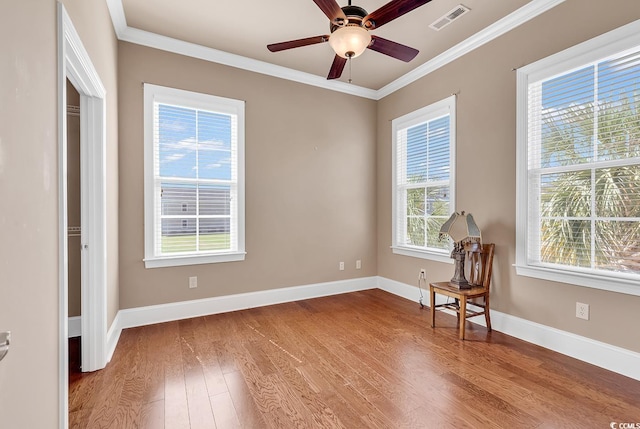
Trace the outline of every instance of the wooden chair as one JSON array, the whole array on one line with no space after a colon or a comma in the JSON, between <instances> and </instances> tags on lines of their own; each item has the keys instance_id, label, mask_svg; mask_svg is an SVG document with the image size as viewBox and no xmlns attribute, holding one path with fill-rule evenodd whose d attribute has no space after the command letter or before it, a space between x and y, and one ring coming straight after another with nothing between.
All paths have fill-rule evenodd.
<instances>
[{"instance_id":1,"label":"wooden chair","mask_svg":"<svg viewBox=\"0 0 640 429\"><path fill-rule=\"evenodd\" d=\"M469 282L472 286L468 289L460 289L445 282L430 283L431 327L435 328L435 314L437 309L444 308L456 311L459 327L459 337L464 341L466 319L484 314L488 331L491 331L490 312L490 285L495 244L475 245L467 250L467 261L470 265ZM456 300L443 304L435 305L435 299L436 293L445 295ZM478 311L467 309L468 300L482 298L484 302L471 302L475 307L482 308Z\"/></svg>"}]
</instances>

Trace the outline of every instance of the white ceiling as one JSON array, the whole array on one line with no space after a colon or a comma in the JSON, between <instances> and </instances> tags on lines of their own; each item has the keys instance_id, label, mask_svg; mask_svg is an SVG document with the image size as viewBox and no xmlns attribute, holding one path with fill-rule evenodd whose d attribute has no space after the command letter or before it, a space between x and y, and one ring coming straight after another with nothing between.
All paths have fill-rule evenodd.
<instances>
[{"instance_id":1,"label":"white ceiling","mask_svg":"<svg viewBox=\"0 0 640 429\"><path fill-rule=\"evenodd\" d=\"M447 57L470 50L551 8L565 0L434 0L372 32L376 35L419 49L420 53L413 61L406 63L370 50L351 61L353 85L337 82L326 82L326 76L330 68L334 55L328 43L297 48L275 53L267 51L266 44L313 36L329 34L329 20L312 0L172 0L107 0L116 31L120 39L182 53L256 71L374 98L380 98L385 89L403 85L402 81L418 74L423 75ZM428 28L430 24L461 3L472 10L439 31ZM354 0L353 4L372 12L385 4L386 0ZM348 64L340 80L345 83L349 77ZM347 0L339 0L340 7L346 5Z\"/></svg>"}]
</instances>

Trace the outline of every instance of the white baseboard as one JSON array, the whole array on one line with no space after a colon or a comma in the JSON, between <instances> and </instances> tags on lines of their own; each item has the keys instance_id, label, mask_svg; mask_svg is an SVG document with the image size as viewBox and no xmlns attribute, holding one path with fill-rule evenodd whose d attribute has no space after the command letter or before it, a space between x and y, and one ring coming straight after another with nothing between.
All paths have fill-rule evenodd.
<instances>
[{"instance_id":1,"label":"white baseboard","mask_svg":"<svg viewBox=\"0 0 640 429\"><path fill-rule=\"evenodd\" d=\"M376 288L377 284L377 277L360 278L314 284L248 293L179 302L120 310L111 326L107 335L107 362L111 359L121 333L123 329L190 318L289 302Z\"/></svg>"},{"instance_id":2,"label":"white baseboard","mask_svg":"<svg viewBox=\"0 0 640 429\"><path fill-rule=\"evenodd\" d=\"M122 329L118 329L119 323L119 313L118 313L107 334L107 357L106 362L109 362L114 352ZM81 337L82 335L81 316L68 317L68 338Z\"/></svg>"},{"instance_id":3,"label":"white baseboard","mask_svg":"<svg viewBox=\"0 0 640 429\"><path fill-rule=\"evenodd\" d=\"M69 317L68 320L68 338L72 338L81 336L82 332L81 321L81 316L75 316L73 317Z\"/></svg>"},{"instance_id":4,"label":"white baseboard","mask_svg":"<svg viewBox=\"0 0 640 429\"><path fill-rule=\"evenodd\" d=\"M640 381L640 354L629 350L540 324L497 311L491 310L492 329L594 365L601 367ZM418 287L399 282L382 277L378 277L378 288L407 299L418 302L420 295ZM483 316L468 320L486 327ZM428 290L423 288L424 304L429 306L429 295Z\"/></svg>"},{"instance_id":5,"label":"white baseboard","mask_svg":"<svg viewBox=\"0 0 640 429\"><path fill-rule=\"evenodd\" d=\"M201 316L283 303L376 288L418 303L421 297L419 287L381 277L362 278L270 290L136 308L120 310L110 328L107 335L107 361L111 360L121 333L122 329ZM618 373L640 381L640 354L632 351L520 318L491 309L492 328L496 330L523 340ZM428 288L422 287L422 301L425 306L430 306ZM476 318L469 320L485 327L484 318ZM445 298L438 295L438 303L444 302ZM69 330L71 337L72 330L70 317Z\"/></svg>"},{"instance_id":6,"label":"white baseboard","mask_svg":"<svg viewBox=\"0 0 640 429\"><path fill-rule=\"evenodd\" d=\"M107 342L106 351L107 355L106 358L106 362L110 362L113 355L119 339L123 328L122 328L120 320L120 312L118 312L107 333Z\"/></svg>"}]
</instances>

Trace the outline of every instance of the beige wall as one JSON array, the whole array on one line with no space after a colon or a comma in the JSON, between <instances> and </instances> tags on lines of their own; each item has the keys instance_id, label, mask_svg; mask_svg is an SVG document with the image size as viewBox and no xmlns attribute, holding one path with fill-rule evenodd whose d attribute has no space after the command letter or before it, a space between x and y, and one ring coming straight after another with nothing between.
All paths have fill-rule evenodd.
<instances>
[{"instance_id":1,"label":"beige wall","mask_svg":"<svg viewBox=\"0 0 640 429\"><path fill-rule=\"evenodd\" d=\"M119 44L120 156L120 240L120 307L127 308L376 275L375 170L375 134L376 102L126 43ZM238 262L149 269L144 269L143 189L143 82L207 93L246 101L246 261ZM198 289L188 289L188 276L198 276ZM362 270L355 270L356 259L362 259ZM346 263L345 271L338 271L339 260Z\"/></svg>"},{"instance_id":2,"label":"beige wall","mask_svg":"<svg viewBox=\"0 0 640 429\"><path fill-rule=\"evenodd\" d=\"M0 364L0 414L2 428L51 428L57 425L58 409L58 221L56 35L56 15L55 2L48 0L3 2L0 17L0 135L0 222L2 241L0 249L0 330L11 330L13 341L9 353Z\"/></svg>"},{"instance_id":3,"label":"beige wall","mask_svg":"<svg viewBox=\"0 0 640 429\"><path fill-rule=\"evenodd\" d=\"M452 265L393 255L390 250L391 236L391 120L457 92L457 209L471 212L481 228L484 240L497 243L491 306L502 312L631 350L640 352L640 336L628 328L640 324L640 297L517 276L513 267L515 260L515 173L516 74L512 69L535 61L627 23L640 18L637 0L618 0L603 2L568 0L550 11L380 101L378 107L378 178L378 275L414 285L420 267L426 267L429 281L451 278L453 271ZM591 320L585 322L575 318L575 301L590 303Z\"/></svg>"},{"instance_id":4,"label":"beige wall","mask_svg":"<svg viewBox=\"0 0 640 429\"><path fill-rule=\"evenodd\" d=\"M631 327L638 325L640 298L516 276L513 268L515 243L515 75L510 68L526 64L638 18L636 0L570 1L377 103L362 99L123 43L117 45L104 1L65 0L66 7L107 90L108 319L110 325L118 309L378 274L413 285L419 268L427 267L430 280L450 277L452 266L390 255L390 120L458 91L458 208L473 211L486 239L497 243L493 305L499 311L640 352L640 341ZM0 414L4 428L54 428L58 421L58 181L56 35L56 1L26 0L3 3L0 19L0 171L0 225L3 231L0 253L0 329L13 331L12 349L0 366ZM147 270L143 268L142 81L247 100L247 258L246 262ZM591 303L591 321L583 322L572 317L576 300ZM197 274L200 287L189 291L186 277ZM363 270L355 271L353 261L363 259ZM340 259L348 265L343 273L336 269Z\"/></svg>"},{"instance_id":5,"label":"beige wall","mask_svg":"<svg viewBox=\"0 0 640 429\"><path fill-rule=\"evenodd\" d=\"M0 413L3 428L53 428L58 426L59 410L59 367L58 200L57 51L57 17L56 2L51 0L3 1L0 17L0 77L0 186L2 241L0 248L0 330L11 330L13 339L10 351L0 365ZM71 17L107 90L108 155L109 243L108 269L111 321L117 310L117 210L117 138L116 43L105 2L100 0L84 1L65 1Z\"/></svg>"}]
</instances>

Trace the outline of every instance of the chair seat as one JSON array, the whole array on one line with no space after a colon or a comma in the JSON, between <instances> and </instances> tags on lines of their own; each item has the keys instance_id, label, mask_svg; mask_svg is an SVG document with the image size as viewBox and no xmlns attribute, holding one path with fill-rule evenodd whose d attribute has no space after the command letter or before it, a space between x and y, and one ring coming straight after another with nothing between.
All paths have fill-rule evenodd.
<instances>
[{"instance_id":1,"label":"chair seat","mask_svg":"<svg viewBox=\"0 0 640 429\"><path fill-rule=\"evenodd\" d=\"M461 289L456 286L451 284L448 282L436 282L429 285L433 287L438 290L438 293L452 297L465 296L469 299L470 298L474 298L482 296L487 292L486 288L483 286L475 286L471 288L467 289Z\"/></svg>"}]
</instances>

